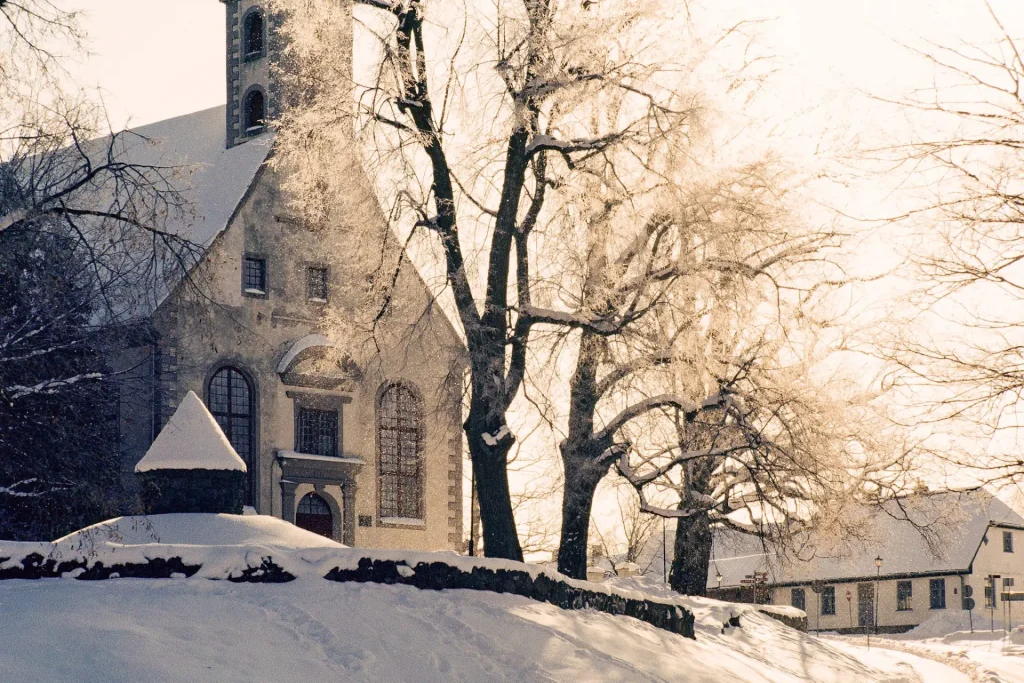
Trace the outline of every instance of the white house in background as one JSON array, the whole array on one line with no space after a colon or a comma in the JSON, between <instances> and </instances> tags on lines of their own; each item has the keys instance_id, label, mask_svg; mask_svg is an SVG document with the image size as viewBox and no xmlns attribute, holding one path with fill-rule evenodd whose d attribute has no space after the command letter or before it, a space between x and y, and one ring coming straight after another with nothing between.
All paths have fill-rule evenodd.
<instances>
[{"instance_id":1,"label":"white house in background","mask_svg":"<svg viewBox=\"0 0 1024 683\"><path fill-rule=\"evenodd\" d=\"M987 625L991 616L1000 622L1006 603L1001 601L1001 593L1024 590L1024 519L1000 500L983 491L968 493L926 493L903 497L867 514L864 541L840 551L835 544L812 533L803 541L798 560L765 553L758 539L733 532L717 534L708 579L709 594L735 598L746 585L743 580L756 572L768 574L763 593L770 604L794 606L807 611L810 629L856 631L876 628L881 632L903 632L916 626L941 611L963 610L966 586L976 604L972 613ZM987 577L996 575L994 591ZM1014 618L1024 620L1024 608ZM719 590L717 576L722 576Z\"/></svg>"}]
</instances>

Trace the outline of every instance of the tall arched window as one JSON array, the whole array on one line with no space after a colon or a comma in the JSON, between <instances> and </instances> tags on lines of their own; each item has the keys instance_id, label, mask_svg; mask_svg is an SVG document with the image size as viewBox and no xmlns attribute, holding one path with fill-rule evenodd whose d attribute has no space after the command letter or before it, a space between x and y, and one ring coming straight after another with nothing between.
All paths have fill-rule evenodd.
<instances>
[{"instance_id":1,"label":"tall arched window","mask_svg":"<svg viewBox=\"0 0 1024 683\"><path fill-rule=\"evenodd\" d=\"M238 369L228 366L220 369L210 378L208 389L208 406L211 413L240 457L245 461L251 478L255 429L254 422L255 414L252 388L247 378ZM246 496L247 503L252 503L251 487L247 487Z\"/></svg>"},{"instance_id":2,"label":"tall arched window","mask_svg":"<svg viewBox=\"0 0 1024 683\"><path fill-rule=\"evenodd\" d=\"M244 105L244 113L245 133L252 134L262 130L265 122L265 100L263 92L257 89L253 89L245 96Z\"/></svg>"},{"instance_id":3,"label":"tall arched window","mask_svg":"<svg viewBox=\"0 0 1024 683\"><path fill-rule=\"evenodd\" d=\"M262 13L256 10L246 14L243 25L243 57L247 61L261 57L264 53L264 21Z\"/></svg>"},{"instance_id":4,"label":"tall arched window","mask_svg":"<svg viewBox=\"0 0 1024 683\"><path fill-rule=\"evenodd\" d=\"M423 414L422 403L416 391L407 384L394 383L389 385L381 392L377 408L378 448L379 454L379 501L381 518L400 518L423 519Z\"/></svg>"}]
</instances>

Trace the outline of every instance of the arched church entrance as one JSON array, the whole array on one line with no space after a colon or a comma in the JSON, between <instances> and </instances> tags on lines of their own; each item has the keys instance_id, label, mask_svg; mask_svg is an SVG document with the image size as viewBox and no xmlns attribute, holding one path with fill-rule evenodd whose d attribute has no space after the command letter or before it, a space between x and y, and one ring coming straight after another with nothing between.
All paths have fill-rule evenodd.
<instances>
[{"instance_id":1,"label":"arched church entrance","mask_svg":"<svg viewBox=\"0 0 1024 683\"><path fill-rule=\"evenodd\" d=\"M315 533L331 538L333 529L333 522L332 513L326 501L316 493L308 493L299 501L295 517L297 526Z\"/></svg>"}]
</instances>

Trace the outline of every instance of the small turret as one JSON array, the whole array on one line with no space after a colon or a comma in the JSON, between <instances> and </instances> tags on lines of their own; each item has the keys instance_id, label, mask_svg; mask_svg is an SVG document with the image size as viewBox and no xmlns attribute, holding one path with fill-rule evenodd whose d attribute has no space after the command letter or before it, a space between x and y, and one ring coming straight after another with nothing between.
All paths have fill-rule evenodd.
<instances>
[{"instance_id":1,"label":"small turret","mask_svg":"<svg viewBox=\"0 0 1024 683\"><path fill-rule=\"evenodd\" d=\"M140 483L145 511L150 514L197 512L242 514L246 465L234 449L213 417L195 393L190 390L134 470Z\"/></svg>"}]
</instances>

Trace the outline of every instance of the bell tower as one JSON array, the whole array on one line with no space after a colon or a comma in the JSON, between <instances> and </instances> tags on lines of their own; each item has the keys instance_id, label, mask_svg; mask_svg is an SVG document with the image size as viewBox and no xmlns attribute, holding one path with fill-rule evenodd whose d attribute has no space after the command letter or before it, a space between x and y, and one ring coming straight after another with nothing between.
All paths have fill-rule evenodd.
<instances>
[{"instance_id":1,"label":"bell tower","mask_svg":"<svg viewBox=\"0 0 1024 683\"><path fill-rule=\"evenodd\" d=\"M272 66L278 57L277 18L270 10L268 0L221 0L226 6L226 76L227 88L226 121L226 146L231 148L265 132L267 122L278 114L280 105L279 88L272 75Z\"/></svg>"}]
</instances>

